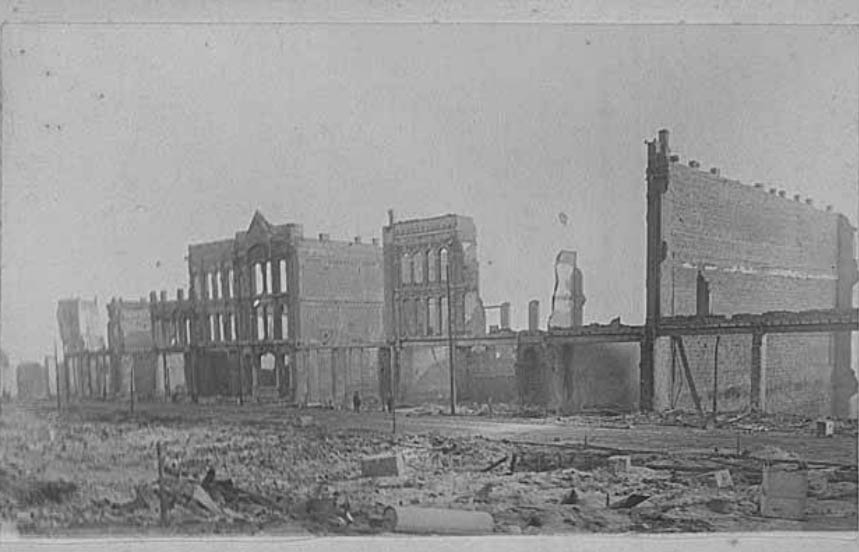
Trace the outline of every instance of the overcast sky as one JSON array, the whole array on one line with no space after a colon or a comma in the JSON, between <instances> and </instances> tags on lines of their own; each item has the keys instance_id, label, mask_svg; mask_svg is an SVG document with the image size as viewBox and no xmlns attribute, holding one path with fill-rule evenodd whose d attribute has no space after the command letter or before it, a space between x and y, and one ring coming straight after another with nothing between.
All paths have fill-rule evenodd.
<instances>
[{"instance_id":1,"label":"overcast sky","mask_svg":"<svg viewBox=\"0 0 859 552\"><path fill-rule=\"evenodd\" d=\"M668 127L674 152L750 184L760 181L835 207L857 222L859 43L855 29L814 27L613 27L554 25L411 25L5 26L2 45L3 125L2 345L15 362L50 354L56 334L56 300L66 296L140 297L155 289L187 287L187 243L223 238L247 227L255 208L274 223L303 222L306 236L326 232L339 239L379 237L389 207L402 219L453 212L474 217L478 230L482 296L486 303L512 302L514 326L525 326L528 299L539 298L545 325L553 283L552 261L560 248L578 250L587 296L584 320L605 322L620 314L627 323L644 321L645 140Z\"/></svg>"}]
</instances>

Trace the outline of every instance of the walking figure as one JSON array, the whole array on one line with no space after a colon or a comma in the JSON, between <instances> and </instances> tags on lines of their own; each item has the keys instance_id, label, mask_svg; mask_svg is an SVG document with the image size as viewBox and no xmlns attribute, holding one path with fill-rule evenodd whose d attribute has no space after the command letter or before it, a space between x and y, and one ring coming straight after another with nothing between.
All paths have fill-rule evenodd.
<instances>
[{"instance_id":1,"label":"walking figure","mask_svg":"<svg viewBox=\"0 0 859 552\"><path fill-rule=\"evenodd\" d=\"M355 391L353 395L353 403L354 411L356 412L360 412L361 400L358 391Z\"/></svg>"}]
</instances>

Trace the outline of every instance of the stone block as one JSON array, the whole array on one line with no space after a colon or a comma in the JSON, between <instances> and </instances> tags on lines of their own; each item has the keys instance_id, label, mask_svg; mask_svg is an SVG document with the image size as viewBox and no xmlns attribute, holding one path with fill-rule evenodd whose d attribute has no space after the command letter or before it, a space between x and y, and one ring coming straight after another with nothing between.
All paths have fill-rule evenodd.
<instances>
[{"instance_id":1,"label":"stone block","mask_svg":"<svg viewBox=\"0 0 859 552\"><path fill-rule=\"evenodd\" d=\"M830 420L818 420L816 426L816 433L818 437L830 437L834 435L834 430L835 428L834 421Z\"/></svg>"},{"instance_id":2,"label":"stone block","mask_svg":"<svg viewBox=\"0 0 859 552\"><path fill-rule=\"evenodd\" d=\"M401 455L397 453L390 453L362 458L362 477L386 477L403 475L403 459Z\"/></svg>"},{"instance_id":3,"label":"stone block","mask_svg":"<svg viewBox=\"0 0 859 552\"><path fill-rule=\"evenodd\" d=\"M608 469L612 474L617 475L628 472L631 467L631 457L627 455L620 456L612 456L608 458Z\"/></svg>"},{"instance_id":4,"label":"stone block","mask_svg":"<svg viewBox=\"0 0 859 552\"><path fill-rule=\"evenodd\" d=\"M763 516L770 517L801 520L805 518L808 490L808 470L789 470L779 467L765 466L763 470L763 476L761 488L760 511Z\"/></svg>"},{"instance_id":5,"label":"stone block","mask_svg":"<svg viewBox=\"0 0 859 552\"><path fill-rule=\"evenodd\" d=\"M732 477L730 471L726 469L727 470L719 470L713 473L713 479L714 483L717 488L733 488L733 482Z\"/></svg>"}]
</instances>

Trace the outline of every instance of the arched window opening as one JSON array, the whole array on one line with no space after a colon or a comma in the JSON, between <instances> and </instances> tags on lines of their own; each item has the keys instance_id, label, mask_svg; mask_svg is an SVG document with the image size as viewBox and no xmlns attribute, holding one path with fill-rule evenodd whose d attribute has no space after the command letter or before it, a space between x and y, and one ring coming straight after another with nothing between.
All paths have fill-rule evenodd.
<instances>
[{"instance_id":1,"label":"arched window opening","mask_svg":"<svg viewBox=\"0 0 859 552\"><path fill-rule=\"evenodd\" d=\"M401 282L404 284L410 284L412 281L412 271L411 258L409 253L404 253L401 260Z\"/></svg>"},{"instance_id":2,"label":"arched window opening","mask_svg":"<svg viewBox=\"0 0 859 552\"><path fill-rule=\"evenodd\" d=\"M434 282L438 280L438 260L436 254L434 250L429 250L426 255L427 271L427 282Z\"/></svg>"},{"instance_id":3,"label":"arched window opening","mask_svg":"<svg viewBox=\"0 0 859 552\"><path fill-rule=\"evenodd\" d=\"M413 279L414 283L419 284L423 283L424 279L424 267L425 255L420 252L416 252L413 257L414 270Z\"/></svg>"},{"instance_id":4,"label":"arched window opening","mask_svg":"<svg viewBox=\"0 0 859 552\"><path fill-rule=\"evenodd\" d=\"M264 279L263 268L262 263L254 263L254 295L262 295L264 290Z\"/></svg>"},{"instance_id":5,"label":"arched window opening","mask_svg":"<svg viewBox=\"0 0 859 552\"><path fill-rule=\"evenodd\" d=\"M441 281L447 281L449 269L448 250L444 248L440 250L439 276Z\"/></svg>"},{"instance_id":6,"label":"arched window opening","mask_svg":"<svg viewBox=\"0 0 859 552\"><path fill-rule=\"evenodd\" d=\"M280 293L286 293L288 290L287 278L286 263L286 259L281 259L279 262L279 289Z\"/></svg>"}]
</instances>

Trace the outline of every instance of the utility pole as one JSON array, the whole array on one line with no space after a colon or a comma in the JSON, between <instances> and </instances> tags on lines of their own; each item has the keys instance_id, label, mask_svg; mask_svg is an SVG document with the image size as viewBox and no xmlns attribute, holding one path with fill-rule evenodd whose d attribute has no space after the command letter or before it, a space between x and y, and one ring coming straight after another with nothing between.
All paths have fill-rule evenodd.
<instances>
[{"instance_id":1,"label":"utility pole","mask_svg":"<svg viewBox=\"0 0 859 552\"><path fill-rule=\"evenodd\" d=\"M453 315L452 317L453 305L451 294L451 280L450 261L446 266L446 285L448 313L448 333L450 392L450 414L455 416L456 404L455 371L454 362Z\"/></svg>"},{"instance_id":2,"label":"utility pole","mask_svg":"<svg viewBox=\"0 0 859 552\"><path fill-rule=\"evenodd\" d=\"M396 433L395 379L395 371L400 340L399 335L399 323L397 315L397 298L396 285L392 295L392 323L394 334L394 338L392 343L389 366L389 375L388 379L389 393L388 402L390 411L392 415L392 433Z\"/></svg>"},{"instance_id":3,"label":"utility pole","mask_svg":"<svg viewBox=\"0 0 859 552\"><path fill-rule=\"evenodd\" d=\"M717 404L718 382L718 353L721 335L717 335L715 340L714 361L714 372L713 376L714 380L713 385L713 416L715 422L715 418L717 411Z\"/></svg>"},{"instance_id":4,"label":"utility pole","mask_svg":"<svg viewBox=\"0 0 859 552\"><path fill-rule=\"evenodd\" d=\"M58 411L61 410L61 401L59 367L58 361L57 348L56 340L54 340L54 359L55 375L56 395L57 407Z\"/></svg>"}]
</instances>

